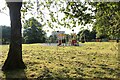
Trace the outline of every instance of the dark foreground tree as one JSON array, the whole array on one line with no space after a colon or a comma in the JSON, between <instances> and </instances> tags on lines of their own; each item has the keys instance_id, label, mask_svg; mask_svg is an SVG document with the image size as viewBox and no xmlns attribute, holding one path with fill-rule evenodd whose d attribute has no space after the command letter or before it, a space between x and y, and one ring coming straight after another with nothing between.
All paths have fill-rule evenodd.
<instances>
[{"instance_id":1,"label":"dark foreground tree","mask_svg":"<svg viewBox=\"0 0 120 80\"><path fill-rule=\"evenodd\" d=\"M7 58L2 68L3 71L7 70L22 69L26 68L26 67L22 59L22 42L21 27L22 29L21 20L21 14L20 12L22 5L22 0L21 1L21 2L7 2L7 5L10 11L11 28L11 37L10 46Z\"/></svg>"}]
</instances>

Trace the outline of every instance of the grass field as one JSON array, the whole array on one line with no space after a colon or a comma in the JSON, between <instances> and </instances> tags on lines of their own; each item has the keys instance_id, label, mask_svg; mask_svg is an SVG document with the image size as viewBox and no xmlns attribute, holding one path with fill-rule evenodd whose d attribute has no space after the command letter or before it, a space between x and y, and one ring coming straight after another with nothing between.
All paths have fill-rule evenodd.
<instances>
[{"instance_id":1,"label":"grass field","mask_svg":"<svg viewBox=\"0 0 120 80\"><path fill-rule=\"evenodd\" d=\"M23 70L19 70L10 72L6 72L5 75L1 70L0 73L0 77L4 78L7 77L14 77L19 78L23 77L30 78L56 78L54 79L61 78L118 78L120 69L118 67L119 62L118 59L118 43L114 42L100 42L94 43L96 42L92 42L90 43L84 43L84 46L74 47L76 46L69 46L65 47L61 46L62 47L54 46L42 46L39 44L23 44L23 59L27 67L27 69ZM2 53L0 56L0 66L2 66L7 56L8 50L8 45L3 45L2 48Z\"/></svg>"}]
</instances>

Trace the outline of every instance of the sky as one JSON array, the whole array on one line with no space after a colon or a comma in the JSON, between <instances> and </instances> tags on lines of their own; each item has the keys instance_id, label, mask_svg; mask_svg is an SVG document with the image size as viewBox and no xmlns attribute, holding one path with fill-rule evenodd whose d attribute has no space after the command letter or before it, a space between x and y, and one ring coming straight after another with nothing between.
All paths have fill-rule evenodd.
<instances>
[{"instance_id":1,"label":"sky","mask_svg":"<svg viewBox=\"0 0 120 80\"><path fill-rule=\"evenodd\" d=\"M9 10L7 7L6 10L1 13L0 14L0 25L3 25L10 26L10 19L9 14ZM73 33L72 29L71 30L63 27L61 25L60 28L56 28L52 29L47 26L45 26L44 25L43 30L49 30L49 32L47 32L47 36L50 36L52 31L55 31L53 30L58 31L65 31L66 35L67 34ZM4 7L5 5L5 0L0 0L0 9ZM78 33L80 31L80 27L81 27L83 26L79 26L74 28L73 29L74 29L74 33ZM25 17L28 19L34 16L28 15ZM60 14L59 17L62 17ZM87 28L87 27L88 26L84 27ZM46 12L46 11L45 10L45 12ZM46 14L46 16L47 16L47 15ZM39 20L38 19L38 21L39 21Z\"/></svg>"},{"instance_id":2,"label":"sky","mask_svg":"<svg viewBox=\"0 0 120 80\"><path fill-rule=\"evenodd\" d=\"M0 13L0 25L5 25L10 26L10 22L9 13L9 9L7 8L8 9L1 12ZM5 8L5 1L4 0L0 0L0 8L1 10L4 6ZM3 14L3 12L4 12L4 13Z\"/></svg>"}]
</instances>

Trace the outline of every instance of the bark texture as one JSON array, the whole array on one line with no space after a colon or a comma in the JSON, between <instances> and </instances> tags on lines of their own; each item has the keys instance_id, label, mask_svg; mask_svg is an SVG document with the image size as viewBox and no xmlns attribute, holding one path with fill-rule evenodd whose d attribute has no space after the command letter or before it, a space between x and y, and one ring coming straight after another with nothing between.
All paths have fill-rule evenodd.
<instances>
[{"instance_id":1,"label":"bark texture","mask_svg":"<svg viewBox=\"0 0 120 80\"><path fill-rule=\"evenodd\" d=\"M11 37L10 46L7 58L2 68L3 71L8 70L21 69L25 69L26 67L22 59L22 38L21 27L22 29L21 20L21 15L20 11L22 6L22 2L7 2L7 7L8 5L10 13L11 27Z\"/></svg>"}]
</instances>

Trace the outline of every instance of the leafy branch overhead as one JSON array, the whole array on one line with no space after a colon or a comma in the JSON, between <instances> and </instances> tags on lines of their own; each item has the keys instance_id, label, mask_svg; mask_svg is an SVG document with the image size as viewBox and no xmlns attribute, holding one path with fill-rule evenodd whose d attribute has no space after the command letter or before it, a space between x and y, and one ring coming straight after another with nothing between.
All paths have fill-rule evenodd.
<instances>
[{"instance_id":1,"label":"leafy branch overhead","mask_svg":"<svg viewBox=\"0 0 120 80\"><path fill-rule=\"evenodd\" d=\"M95 13L96 22L94 24L93 28L96 29L97 32L101 34L106 35L113 39L120 38L120 33L119 35L120 29L120 2L98 2L96 3L91 3L92 6L96 7L96 15Z\"/></svg>"},{"instance_id":2,"label":"leafy branch overhead","mask_svg":"<svg viewBox=\"0 0 120 80\"><path fill-rule=\"evenodd\" d=\"M58 24L58 28L59 26L70 27L76 27L77 21L78 23L78 25L85 25L85 24L93 22L93 12L91 12L91 8L92 10L91 6L89 9L90 4L89 6L88 3L76 2L70 2L65 0L63 1L59 0L58 2L58 0L52 1L42 1L36 0L38 1L28 2L24 2L23 5L23 9L21 10L23 13L23 17L24 19L26 14L27 16L28 12L29 11L33 16L34 17L35 17L41 20L41 22L42 22L46 25L47 25L52 28L56 26L54 26L56 22ZM71 26L72 25L74 26Z\"/></svg>"},{"instance_id":3,"label":"leafy branch overhead","mask_svg":"<svg viewBox=\"0 0 120 80\"><path fill-rule=\"evenodd\" d=\"M64 12L66 14L66 18L72 19L74 21L71 23L76 24L77 21L79 25L85 25L89 23L92 23L93 12L92 12L90 7L89 9L90 5L89 4L85 2L86 3L78 2L68 2L67 6Z\"/></svg>"}]
</instances>

